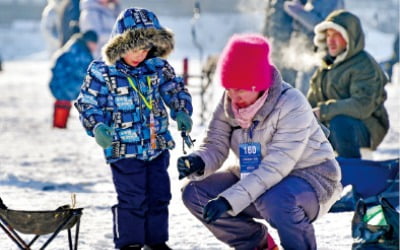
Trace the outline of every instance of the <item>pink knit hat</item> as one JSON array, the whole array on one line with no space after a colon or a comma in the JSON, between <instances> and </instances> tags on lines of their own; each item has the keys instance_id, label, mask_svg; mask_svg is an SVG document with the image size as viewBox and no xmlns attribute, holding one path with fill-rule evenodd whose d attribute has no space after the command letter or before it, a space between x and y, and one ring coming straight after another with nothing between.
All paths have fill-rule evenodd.
<instances>
[{"instance_id":1,"label":"pink knit hat","mask_svg":"<svg viewBox=\"0 0 400 250\"><path fill-rule=\"evenodd\" d=\"M269 44L265 37L257 34L236 34L231 37L224 49L219 59L218 66L218 70L222 86L227 89L240 89L254 91L263 91L269 88L272 84L272 68L269 62Z\"/></svg>"}]
</instances>

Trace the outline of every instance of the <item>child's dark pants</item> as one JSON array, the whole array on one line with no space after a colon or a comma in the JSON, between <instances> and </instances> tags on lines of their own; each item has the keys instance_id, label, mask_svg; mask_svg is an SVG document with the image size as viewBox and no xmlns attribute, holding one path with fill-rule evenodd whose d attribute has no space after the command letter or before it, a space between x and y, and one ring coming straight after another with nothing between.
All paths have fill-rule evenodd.
<instances>
[{"instance_id":1,"label":"child's dark pants","mask_svg":"<svg viewBox=\"0 0 400 250\"><path fill-rule=\"evenodd\" d=\"M114 242L117 249L130 244L151 245L168 241L168 206L171 199L170 185L170 181L167 169L169 165L170 153L166 150L158 157L150 161L143 161L132 158L123 159L111 164L112 175L118 197L118 204L113 206L114 226Z\"/></svg>"}]
</instances>

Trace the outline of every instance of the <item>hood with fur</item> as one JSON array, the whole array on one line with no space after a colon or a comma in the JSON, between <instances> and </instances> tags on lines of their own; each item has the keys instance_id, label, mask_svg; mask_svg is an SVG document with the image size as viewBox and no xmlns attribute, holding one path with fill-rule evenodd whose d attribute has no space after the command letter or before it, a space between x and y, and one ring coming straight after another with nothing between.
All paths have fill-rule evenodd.
<instances>
[{"instance_id":1,"label":"hood with fur","mask_svg":"<svg viewBox=\"0 0 400 250\"><path fill-rule=\"evenodd\" d=\"M326 41L326 30L330 28L334 29L339 32L347 42L347 47L345 52L341 54L335 59L335 64L353 56L363 50L365 46L365 41L364 33L362 29L361 23L358 17L351 13L345 10L336 10L329 15L325 20L317 25L314 30L315 34L314 40L314 44L319 48L323 50L327 50Z\"/></svg>"},{"instance_id":2,"label":"hood with fur","mask_svg":"<svg viewBox=\"0 0 400 250\"><path fill-rule=\"evenodd\" d=\"M142 49L146 48L150 49L149 55L152 57L166 57L174 49L174 39L172 31L169 30L161 26L155 14L149 10L136 8L131 8L123 11L117 19L112 32L110 40L105 44L102 50L103 58L108 65L113 65L116 61L120 59L128 52L133 49Z\"/></svg>"}]
</instances>

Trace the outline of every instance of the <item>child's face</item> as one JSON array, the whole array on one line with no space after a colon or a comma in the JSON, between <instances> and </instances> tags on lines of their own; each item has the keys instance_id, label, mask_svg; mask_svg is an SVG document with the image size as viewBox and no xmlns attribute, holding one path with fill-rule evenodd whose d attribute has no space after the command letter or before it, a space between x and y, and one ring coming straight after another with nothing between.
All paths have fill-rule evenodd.
<instances>
[{"instance_id":1,"label":"child's face","mask_svg":"<svg viewBox=\"0 0 400 250\"><path fill-rule=\"evenodd\" d=\"M92 53L94 53L95 52L97 48L97 44L96 42L88 41L87 44L88 47L91 52Z\"/></svg>"},{"instance_id":2,"label":"child's face","mask_svg":"<svg viewBox=\"0 0 400 250\"><path fill-rule=\"evenodd\" d=\"M135 67L139 65L142 61L144 61L147 56L149 52L149 49L134 49L136 50L131 50L127 53L125 55L123 58L124 61L129 65Z\"/></svg>"}]
</instances>

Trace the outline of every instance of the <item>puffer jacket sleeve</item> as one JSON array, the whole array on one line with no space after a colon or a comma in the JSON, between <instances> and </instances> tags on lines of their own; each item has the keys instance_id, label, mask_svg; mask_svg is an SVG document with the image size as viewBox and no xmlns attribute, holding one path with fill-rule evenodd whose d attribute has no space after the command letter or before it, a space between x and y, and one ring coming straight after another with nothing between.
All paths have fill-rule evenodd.
<instances>
[{"instance_id":1,"label":"puffer jacket sleeve","mask_svg":"<svg viewBox=\"0 0 400 250\"><path fill-rule=\"evenodd\" d=\"M84 47L84 43L81 41L75 41L70 48L68 48L60 54L56 61L54 66L52 69L52 77L50 83L50 88L53 95L57 100L68 100L70 101L76 99L79 93L79 89L86 74L87 67L92 59L90 52Z\"/></svg>"},{"instance_id":2,"label":"puffer jacket sleeve","mask_svg":"<svg viewBox=\"0 0 400 250\"><path fill-rule=\"evenodd\" d=\"M182 111L186 113L191 116L193 111L192 102L191 96L184 84L182 77L177 77L172 67L167 61L157 58L152 60L158 64L162 64L160 84L160 93L163 100L166 105L170 108L170 112L171 118L175 120L176 116L176 113Z\"/></svg>"},{"instance_id":3,"label":"puffer jacket sleeve","mask_svg":"<svg viewBox=\"0 0 400 250\"><path fill-rule=\"evenodd\" d=\"M224 96L219 103L213 114L212 118L207 129L206 135L202 143L199 147L200 148L193 153L201 157L205 164L205 168L204 173L201 177L202 178L206 177L213 173L222 166L229 154L230 146L230 141L232 129L231 125L228 122L227 118L224 113L223 102ZM196 179L196 176L190 176L195 179Z\"/></svg>"},{"instance_id":4,"label":"puffer jacket sleeve","mask_svg":"<svg viewBox=\"0 0 400 250\"><path fill-rule=\"evenodd\" d=\"M236 215L252 203L263 193L278 183L284 178L290 174L303 153L308 143L310 135L312 131L315 118L307 101L298 90L291 89L284 94L280 99L276 107L274 112L269 119L274 119L275 128L275 132L270 142L259 142L265 146L267 151L258 168L228 189L221 193L220 196L224 197L230 204L232 208L231 214Z\"/></svg>"},{"instance_id":5,"label":"puffer jacket sleeve","mask_svg":"<svg viewBox=\"0 0 400 250\"><path fill-rule=\"evenodd\" d=\"M68 51L63 51L57 58L51 70L52 76L49 85L52 95L58 100L71 100L67 92L68 85L73 77L75 73L75 69L73 66L75 57Z\"/></svg>"},{"instance_id":6,"label":"puffer jacket sleeve","mask_svg":"<svg viewBox=\"0 0 400 250\"><path fill-rule=\"evenodd\" d=\"M387 79L382 74L376 73L380 70L374 70L374 65L368 60L363 60L362 64L348 70L355 72L347 74L351 76L340 80L348 81L349 97L341 99L330 99L324 102L319 102L318 105L320 108L320 117L321 121L328 121L338 115L346 115L362 120L371 116L372 114L383 101L382 96L385 96L384 89L384 85Z\"/></svg>"},{"instance_id":7,"label":"puffer jacket sleeve","mask_svg":"<svg viewBox=\"0 0 400 250\"><path fill-rule=\"evenodd\" d=\"M74 105L77 109L79 113L80 119L89 136L94 136L93 130L97 124L102 123L110 125L110 114L107 115L107 103L109 94L109 90L106 84L103 74L105 67L103 63L98 61L94 61L89 65L88 72L86 76L83 84L81 88L80 93Z\"/></svg>"}]
</instances>

